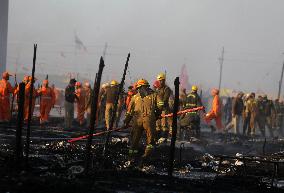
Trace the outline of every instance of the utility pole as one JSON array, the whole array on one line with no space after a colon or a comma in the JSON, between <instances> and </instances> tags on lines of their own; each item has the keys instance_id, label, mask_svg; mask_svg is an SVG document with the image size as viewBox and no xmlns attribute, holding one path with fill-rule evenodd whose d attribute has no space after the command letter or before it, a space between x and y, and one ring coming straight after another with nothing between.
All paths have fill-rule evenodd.
<instances>
[{"instance_id":1,"label":"utility pole","mask_svg":"<svg viewBox=\"0 0 284 193\"><path fill-rule=\"evenodd\" d=\"M105 60L105 59L107 52L108 45L106 41L104 48L103 53L102 57L103 55L104 62Z\"/></svg>"},{"instance_id":2,"label":"utility pole","mask_svg":"<svg viewBox=\"0 0 284 193\"><path fill-rule=\"evenodd\" d=\"M279 84L278 97L278 99L280 99L281 91L283 77L284 69L284 62L283 60L282 70L280 79ZM284 54L284 53L283 52L283 54Z\"/></svg>"},{"instance_id":3,"label":"utility pole","mask_svg":"<svg viewBox=\"0 0 284 193\"><path fill-rule=\"evenodd\" d=\"M224 47L222 47L222 53L220 59L219 57L220 71L219 81L219 85L218 89L220 90L221 89L222 77L222 73L224 58Z\"/></svg>"}]
</instances>

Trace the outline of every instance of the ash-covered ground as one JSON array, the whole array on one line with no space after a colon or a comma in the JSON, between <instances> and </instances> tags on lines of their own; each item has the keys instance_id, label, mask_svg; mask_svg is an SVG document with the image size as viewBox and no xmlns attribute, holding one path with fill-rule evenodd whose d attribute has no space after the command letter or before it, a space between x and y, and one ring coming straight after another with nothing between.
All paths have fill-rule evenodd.
<instances>
[{"instance_id":1,"label":"ash-covered ground","mask_svg":"<svg viewBox=\"0 0 284 193\"><path fill-rule=\"evenodd\" d=\"M179 192L227 192L284 192L284 139L264 139L259 137L251 138L229 134L212 133L204 127L202 131L201 139L190 138L186 141L177 140L176 146L173 178L167 176L170 147L170 141L157 144L150 158L146 159L141 159L144 147L142 142L139 158L128 157L128 142L129 130L112 133L112 141L105 156L103 156L103 146L105 136L98 136L93 139L91 168L87 173L84 169L85 163L85 147L86 141L82 140L74 143L68 143L67 140L87 133L87 129L77 127L70 130L64 130L62 126L63 118L53 118L49 125L39 126L36 121L32 123L31 134L31 149L27 167L24 158L20 163L14 161L15 133L17 127L13 124L0 124L0 131L0 192L41 192L45 193L56 192L114 192L119 193L158 192L162 193ZM23 134L23 145L25 142L25 128ZM103 129L99 128L96 132Z\"/></svg>"}]
</instances>

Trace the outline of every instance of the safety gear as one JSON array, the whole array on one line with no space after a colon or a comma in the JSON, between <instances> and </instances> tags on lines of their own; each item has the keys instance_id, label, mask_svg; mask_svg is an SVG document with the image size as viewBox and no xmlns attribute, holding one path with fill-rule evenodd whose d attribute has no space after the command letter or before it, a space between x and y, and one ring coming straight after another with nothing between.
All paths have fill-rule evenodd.
<instances>
[{"instance_id":1,"label":"safety gear","mask_svg":"<svg viewBox=\"0 0 284 193\"><path fill-rule=\"evenodd\" d=\"M149 85L148 81L144 79L139 79L141 80L138 80L136 84L136 88L140 88L142 86L149 86Z\"/></svg>"},{"instance_id":2,"label":"safety gear","mask_svg":"<svg viewBox=\"0 0 284 193\"><path fill-rule=\"evenodd\" d=\"M195 85L192 86L192 91L196 92L197 90L198 92L198 87Z\"/></svg>"},{"instance_id":3,"label":"safety gear","mask_svg":"<svg viewBox=\"0 0 284 193\"><path fill-rule=\"evenodd\" d=\"M14 92L14 88L12 88L12 87L8 80L5 79L3 75L3 79L1 80L0 81L0 120L6 121L10 121L11 117L10 108L10 94Z\"/></svg>"},{"instance_id":4,"label":"safety gear","mask_svg":"<svg viewBox=\"0 0 284 193\"><path fill-rule=\"evenodd\" d=\"M212 108L210 112L206 114L205 118L205 122L206 121L208 125L212 119L215 119L216 125L219 130L221 130L223 128L222 123L221 109L221 105L220 100L218 95L215 95L212 102Z\"/></svg>"},{"instance_id":5,"label":"safety gear","mask_svg":"<svg viewBox=\"0 0 284 193\"><path fill-rule=\"evenodd\" d=\"M31 82L30 82L26 84L25 89L25 94L24 111L24 121L26 122L28 121L29 109L29 102L30 94L31 86ZM38 95L38 94L35 88L33 88L32 97L32 102L31 115L33 116L34 109L35 105L35 100Z\"/></svg>"},{"instance_id":6,"label":"safety gear","mask_svg":"<svg viewBox=\"0 0 284 193\"><path fill-rule=\"evenodd\" d=\"M38 95L42 96L41 97L40 104L40 123L42 124L47 122L49 117L49 113L50 113L52 107L54 106L55 102L55 93L53 89L49 87L47 87L48 81L46 80L43 81L43 86L42 88L38 90Z\"/></svg>"},{"instance_id":7,"label":"safety gear","mask_svg":"<svg viewBox=\"0 0 284 193\"><path fill-rule=\"evenodd\" d=\"M80 87L81 87L82 83L81 85L81 82L77 82L76 81L75 86Z\"/></svg>"},{"instance_id":8,"label":"safety gear","mask_svg":"<svg viewBox=\"0 0 284 193\"><path fill-rule=\"evenodd\" d=\"M112 80L110 84L112 85L110 86L114 86L118 85L118 82L116 80Z\"/></svg>"},{"instance_id":9,"label":"safety gear","mask_svg":"<svg viewBox=\"0 0 284 193\"><path fill-rule=\"evenodd\" d=\"M158 82L159 81L164 80L166 79L166 75L164 73L160 73L157 77Z\"/></svg>"},{"instance_id":10,"label":"safety gear","mask_svg":"<svg viewBox=\"0 0 284 193\"><path fill-rule=\"evenodd\" d=\"M147 90L147 94L143 99L139 93L135 95L134 95L131 101L128 109L127 112L125 123L126 124L132 119L131 142L130 148L133 149L138 149L139 147L139 142L142 136L144 130L146 133L146 142L147 146L145 150L145 154L147 155L150 153L152 145L155 144L156 135L155 131L156 111L158 111L157 102L157 94L152 91L149 89Z\"/></svg>"},{"instance_id":11,"label":"safety gear","mask_svg":"<svg viewBox=\"0 0 284 193\"><path fill-rule=\"evenodd\" d=\"M6 80L10 77L8 76L13 76L10 74L6 71L7 72L3 72L2 77L2 78Z\"/></svg>"}]
</instances>

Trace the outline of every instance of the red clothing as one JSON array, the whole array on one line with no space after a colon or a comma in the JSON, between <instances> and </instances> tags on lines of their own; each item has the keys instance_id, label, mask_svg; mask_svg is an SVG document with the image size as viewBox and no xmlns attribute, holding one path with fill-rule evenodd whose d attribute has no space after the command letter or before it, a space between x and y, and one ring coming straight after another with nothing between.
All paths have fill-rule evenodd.
<instances>
[{"instance_id":1,"label":"red clothing","mask_svg":"<svg viewBox=\"0 0 284 193\"><path fill-rule=\"evenodd\" d=\"M137 92L132 91L128 91L127 96L125 101L126 109L128 109L131 99L136 93Z\"/></svg>"},{"instance_id":2,"label":"red clothing","mask_svg":"<svg viewBox=\"0 0 284 193\"><path fill-rule=\"evenodd\" d=\"M52 107L54 106L55 102L55 95L54 90L49 87L42 87L39 91L38 89L38 93L41 97L40 106L40 122L42 123L48 121L49 115L50 112Z\"/></svg>"},{"instance_id":3,"label":"red clothing","mask_svg":"<svg viewBox=\"0 0 284 193\"><path fill-rule=\"evenodd\" d=\"M2 79L1 81L0 79L0 120L5 121L10 121L11 119L10 102L10 94L13 94L14 90L14 89L11 85L6 79Z\"/></svg>"},{"instance_id":4,"label":"red clothing","mask_svg":"<svg viewBox=\"0 0 284 193\"><path fill-rule=\"evenodd\" d=\"M220 100L218 95L215 95L213 100L212 103L212 108L210 112L206 115L205 120L208 124L212 119L215 119L216 125L218 129L222 129L223 128L222 124L221 113L221 105Z\"/></svg>"}]
</instances>

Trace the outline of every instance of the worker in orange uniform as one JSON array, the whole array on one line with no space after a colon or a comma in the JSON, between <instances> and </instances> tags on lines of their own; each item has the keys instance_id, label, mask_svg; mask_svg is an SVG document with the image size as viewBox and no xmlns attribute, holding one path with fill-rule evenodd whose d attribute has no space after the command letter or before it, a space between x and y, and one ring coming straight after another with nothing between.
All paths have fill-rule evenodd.
<instances>
[{"instance_id":1,"label":"worker in orange uniform","mask_svg":"<svg viewBox=\"0 0 284 193\"><path fill-rule=\"evenodd\" d=\"M43 82L42 86L38 91L38 95L41 96L40 107L40 124L44 124L48 122L49 114L51 110L55 103L55 94L53 89L49 87L48 82L49 84L48 80L43 80Z\"/></svg>"},{"instance_id":2,"label":"worker in orange uniform","mask_svg":"<svg viewBox=\"0 0 284 193\"><path fill-rule=\"evenodd\" d=\"M211 91L212 96L214 97L212 103L212 109L207 113L205 117L205 121L206 121L208 125L212 119L215 119L216 125L216 126L220 131L223 127L222 125L221 108L221 104L219 96L219 90L215 88Z\"/></svg>"},{"instance_id":3,"label":"worker in orange uniform","mask_svg":"<svg viewBox=\"0 0 284 193\"><path fill-rule=\"evenodd\" d=\"M24 122L27 122L28 121L29 109L29 103L30 93L32 82L32 78L30 75L28 78L28 82L26 83L25 90L25 94L24 111ZM35 102L37 95L38 97L37 91L34 87L33 89L32 96L32 102L31 115L32 117L34 110L35 106ZM38 79L34 78L34 80L33 85L34 83L34 82Z\"/></svg>"},{"instance_id":4,"label":"worker in orange uniform","mask_svg":"<svg viewBox=\"0 0 284 193\"><path fill-rule=\"evenodd\" d=\"M4 72L2 75L2 79L0 82L0 121L7 122L8 122L11 120L10 103L10 94L13 94L14 90L14 89L11 85L9 81L9 76L11 76L8 72Z\"/></svg>"},{"instance_id":5,"label":"worker in orange uniform","mask_svg":"<svg viewBox=\"0 0 284 193\"><path fill-rule=\"evenodd\" d=\"M75 93L78 98L77 103L77 120L81 127L84 123L85 108L85 104L86 94L85 90L82 86L81 82L76 82L75 86L76 88L76 89Z\"/></svg>"}]
</instances>

